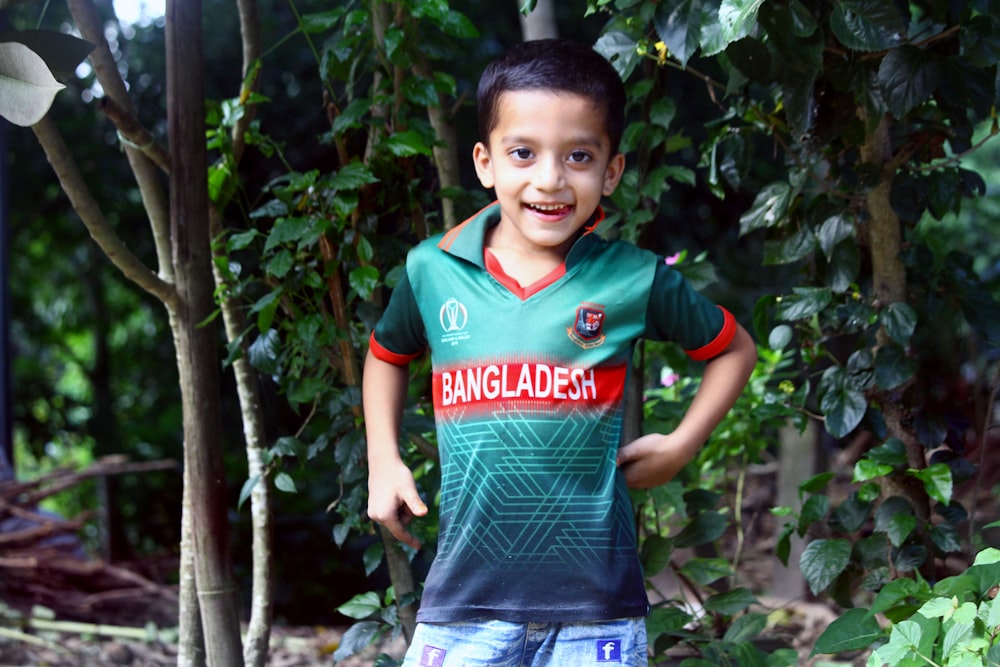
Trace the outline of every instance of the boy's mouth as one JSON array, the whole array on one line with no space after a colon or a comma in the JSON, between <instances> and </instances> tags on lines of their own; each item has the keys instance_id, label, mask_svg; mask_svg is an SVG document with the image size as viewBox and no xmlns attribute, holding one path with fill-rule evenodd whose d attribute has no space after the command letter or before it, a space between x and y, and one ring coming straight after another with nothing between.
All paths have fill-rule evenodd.
<instances>
[{"instance_id":1,"label":"boy's mouth","mask_svg":"<svg viewBox=\"0 0 1000 667\"><path fill-rule=\"evenodd\" d=\"M548 216L563 216L569 214L572 209L572 206L564 204L530 204L530 203L525 206L535 212Z\"/></svg>"}]
</instances>

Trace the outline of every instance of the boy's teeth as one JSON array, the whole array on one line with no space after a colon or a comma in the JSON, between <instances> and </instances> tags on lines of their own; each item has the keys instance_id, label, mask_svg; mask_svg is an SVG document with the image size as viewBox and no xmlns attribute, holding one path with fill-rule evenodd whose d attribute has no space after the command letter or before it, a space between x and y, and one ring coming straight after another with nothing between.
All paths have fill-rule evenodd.
<instances>
[{"instance_id":1,"label":"boy's teeth","mask_svg":"<svg viewBox=\"0 0 1000 667\"><path fill-rule=\"evenodd\" d=\"M553 211L565 209L565 205L536 205L538 204L532 206L538 210L545 211Z\"/></svg>"}]
</instances>

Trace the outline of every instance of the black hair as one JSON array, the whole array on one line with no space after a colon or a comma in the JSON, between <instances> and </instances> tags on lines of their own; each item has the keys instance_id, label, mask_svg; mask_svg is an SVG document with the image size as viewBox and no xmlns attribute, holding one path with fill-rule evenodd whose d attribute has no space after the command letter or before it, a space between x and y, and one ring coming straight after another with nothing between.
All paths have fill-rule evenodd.
<instances>
[{"instance_id":1,"label":"black hair","mask_svg":"<svg viewBox=\"0 0 1000 667\"><path fill-rule=\"evenodd\" d=\"M487 66L481 77L477 91L478 127L482 141L487 141L491 130L496 126L500 97L505 92L523 90L544 90L577 94L589 100L596 109L604 112L604 125L611 143L612 152L617 151L623 133L626 99L624 85L620 76L608 60L585 44L565 39L543 39L522 42L502 54Z\"/></svg>"}]
</instances>

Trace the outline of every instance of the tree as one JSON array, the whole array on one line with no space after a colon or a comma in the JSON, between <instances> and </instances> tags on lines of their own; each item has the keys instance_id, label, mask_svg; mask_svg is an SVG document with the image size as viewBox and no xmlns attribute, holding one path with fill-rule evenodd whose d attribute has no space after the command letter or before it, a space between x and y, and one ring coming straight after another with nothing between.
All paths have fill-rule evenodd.
<instances>
[{"instance_id":1,"label":"tree","mask_svg":"<svg viewBox=\"0 0 1000 667\"><path fill-rule=\"evenodd\" d=\"M139 183L157 244L161 275L153 274L119 239L93 198L55 124L44 115L58 86L41 57L17 41L2 44L18 58L3 65L17 76L4 80L14 93L4 97L15 102L3 111L17 122L32 127L68 197L95 240L125 276L162 301L167 308L173 330L184 410L185 486L185 544L182 557L190 569L182 572L181 664L199 664L206 648L209 664L236 664L240 655L239 621L229 560L228 525L220 445L218 354L213 328L203 324L213 309L208 226L208 203L204 132L200 3L171 4L168 13L168 122L170 133L169 165L151 142L143 151L136 142L125 148ZM120 119L132 122L123 130L127 135L135 130L134 111L107 45L99 16L93 3L86 0L68 3L82 34L96 46L91 62ZM167 167L171 181L169 204L163 197L157 167Z\"/></svg>"},{"instance_id":2,"label":"tree","mask_svg":"<svg viewBox=\"0 0 1000 667\"><path fill-rule=\"evenodd\" d=\"M953 487L970 476L969 463L961 454L966 433L948 428L962 410L974 425L971 433L984 449L991 420L972 403L958 406L937 403L933 397L943 374L929 363L942 336L966 358L974 361L977 347L1000 345L997 299L961 254L936 255L933 240L922 236L917 224L926 212L937 219L986 191L982 176L963 167L963 158L979 147L972 134L984 122L991 124L987 139L997 133L998 79L997 4L855 0L831 3L692 0L684 3L589 2L591 10L615 10L598 45L627 78L648 62L702 80L720 115L707 121L698 164L710 186L722 197L757 188L755 200L739 221L743 236L766 235L763 264L797 266L801 277L790 291L760 300L754 316L759 337L778 349L798 345L803 386L828 435L838 439L867 432L871 444L854 468L855 492L831 512L820 492L829 475L818 478L801 491L813 495L783 534L782 543L811 529L824 537L807 547L800 565L814 594L827 590L840 605L853 606L861 589L878 590L888 580L922 570L929 575L938 559L963 550L957 526L970 517L954 498ZM782 149L784 176L764 171L770 152ZM998 380L979 375L974 392L995 395ZM872 517L875 535L864 541L853 536ZM649 94L649 80L644 77L632 89ZM965 548L976 548L974 533ZM670 141L662 131L654 141Z\"/></svg>"}]
</instances>

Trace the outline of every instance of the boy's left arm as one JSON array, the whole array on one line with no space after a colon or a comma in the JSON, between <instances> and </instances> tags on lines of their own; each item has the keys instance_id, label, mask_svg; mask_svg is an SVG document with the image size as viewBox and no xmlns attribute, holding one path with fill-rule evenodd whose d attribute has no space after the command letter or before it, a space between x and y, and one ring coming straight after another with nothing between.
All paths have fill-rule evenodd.
<instances>
[{"instance_id":1,"label":"boy's left arm","mask_svg":"<svg viewBox=\"0 0 1000 667\"><path fill-rule=\"evenodd\" d=\"M724 351L707 362L700 386L689 408L676 429L668 434L648 434L620 447L617 458L618 465L622 467L628 487L640 489L657 486L671 480L694 456L735 403L748 381L757 360L756 346L749 334L742 326L737 325L737 331L729 345Z\"/></svg>"}]
</instances>

